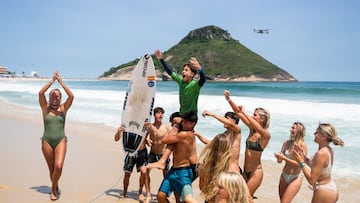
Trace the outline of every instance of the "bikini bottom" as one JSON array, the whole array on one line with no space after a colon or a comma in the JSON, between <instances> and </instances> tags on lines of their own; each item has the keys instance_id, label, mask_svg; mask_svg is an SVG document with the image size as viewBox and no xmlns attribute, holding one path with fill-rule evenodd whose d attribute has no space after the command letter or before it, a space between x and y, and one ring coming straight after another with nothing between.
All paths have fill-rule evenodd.
<instances>
[{"instance_id":1,"label":"bikini bottom","mask_svg":"<svg viewBox=\"0 0 360 203\"><path fill-rule=\"evenodd\" d=\"M262 166L261 165L259 166L254 170L252 171L245 171L244 169L244 174L246 178L246 181L248 181L256 170L261 169L262 169Z\"/></svg>"},{"instance_id":2,"label":"bikini bottom","mask_svg":"<svg viewBox=\"0 0 360 203\"><path fill-rule=\"evenodd\" d=\"M317 183L313 186L313 190L315 191L319 189L326 189L336 192L337 190L337 188L335 183L332 179L331 181L325 184L321 184L321 185Z\"/></svg>"},{"instance_id":3,"label":"bikini bottom","mask_svg":"<svg viewBox=\"0 0 360 203\"><path fill-rule=\"evenodd\" d=\"M298 177L299 177L300 174L288 174L283 171L282 174L281 174L287 184L289 184Z\"/></svg>"}]
</instances>

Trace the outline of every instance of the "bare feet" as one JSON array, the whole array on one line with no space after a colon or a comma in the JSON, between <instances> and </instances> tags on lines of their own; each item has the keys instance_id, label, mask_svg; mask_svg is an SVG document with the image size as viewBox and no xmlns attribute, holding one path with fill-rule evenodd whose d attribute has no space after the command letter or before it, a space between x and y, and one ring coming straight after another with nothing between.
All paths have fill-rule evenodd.
<instances>
[{"instance_id":1,"label":"bare feet","mask_svg":"<svg viewBox=\"0 0 360 203\"><path fill-rule=\"evenodd\" d=\"M139 201L139 202L143 202L145 198L143 194L141 192L138 197Z\"/></svg>"},{"instance_id":2,"label":"bare feet","mask_svg":"<svg viewBox=\"0 0 360 203\"><path fill-rule=\"evenodd\" d=\"M165 168L165 163L163 163L160 159L159 161L148 164L147 167L149 169L156 168L164 170Z\"/></svg>"},{"instance_id":3,"label":"bare feet","mask_svg":"<svg viewBox=\"0 0 360 203\"><path fill-rule=\"evenodd\" d=\"M53 185L52 188L52 190L50 195L50 199L53 201L57 200L58 196L57 197L59 189L57 185Z\"/></svg>"},{"instance_id":4,"label":"bare feet","mask_svg":"<svg viewBox=\"0 0 360 203\"><path fill-rule=\"evenodd\" d=\"M52 192L51 191L50 198L52 201L58 200L57 199L57 193L55 192L56 193Z\"/></svg>"},{"instance_id":5,"label":"bare feet","mask_svg":"<svg viewBox=\"0 0 360 203\"><path fill-rule=\"evenodd\" d=\"M150 203L151 199L151 195L152 194L146 196L146 198L145 203Z\"/></svg>"}]
</instances>

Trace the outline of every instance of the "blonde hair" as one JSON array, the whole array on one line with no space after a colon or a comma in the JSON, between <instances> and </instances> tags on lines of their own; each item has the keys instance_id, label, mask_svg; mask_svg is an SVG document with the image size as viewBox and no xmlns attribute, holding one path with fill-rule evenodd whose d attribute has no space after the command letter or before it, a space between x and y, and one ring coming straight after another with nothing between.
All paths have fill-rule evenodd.
<instances>
[{"instance_id":1,"label":"blonde hair","mask_svg":"<svg viewBox=\"0 0 360 203\"><path fill-rule=\"evenodd\" d=\"M250 203L249 198L250 197L246 182L240 174L235 172L221 172L219 176L218 181L218 185L222 187L228 191L229 197L228 203Z\"/></svg>"},{"instance_id":2,"label":"blonde hair","mask_svg":"<svg viewBox=\"0 0 360 203\"><path fill-rule=\"evenodd\" d=\"M231 158L231 144L230 140L227 135L222 133L217 135L210 143L205 146L200 155L200 164L201 162L200 169L200 175L201 180L205 180L201 184L201 194L205 200L209 200L213 199L216 195L217 189L216 181L219 174L224 171L227 171L229 167L229 163Z\"/></svg>"},{"instance_id":3,"label":"blonde hair","mask_svg":"<svg viewBox=\"0 0 360 203\"><path fill-rule=\"evenodd\" d=\"M300 122L294 122L293 124L296 126L295 133L293 137L293 140L296 142L294 143L299 143L304 141L304 139L306 131L305 126Z\"/></svg>"},{"instance_id":4,"label":"blonde hair","mask_svg":"<svg viewBox=\"0 0 360 203\"><path fill-rule=\"evenodd\" d=\"M266 129L269 128L270 124L270 113L267 109L259 107L254 110L257 111L262 119L264 119L263 124L262 122L262 127Z\"/></svg>"},{"instance_id":5,"label":"blonde hair","mask_svg":"<svg viewBox=\"0 0 360 203\"><path fill-rule=\"evenodd\" d=\"M335 146L336 145L344 146L344 142L337 136L337 133L334 127L330 124L324 123L320 123L317 129L317 131L326 136L328 141L328 142L332 142Z\"/></svg>"}]
</instances>

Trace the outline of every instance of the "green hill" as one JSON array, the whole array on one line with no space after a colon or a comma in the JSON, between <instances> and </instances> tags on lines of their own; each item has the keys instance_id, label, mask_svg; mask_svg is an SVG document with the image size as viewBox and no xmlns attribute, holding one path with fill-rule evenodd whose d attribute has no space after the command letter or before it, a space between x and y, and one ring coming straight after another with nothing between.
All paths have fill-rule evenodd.
<instances>
[{"instance_id":1,"label":"green hill","mask_svg":"<svg viewBox=\"0 0 360 203\"><path fill-rule=\"evenodd\" d=\"M177 44L163 53L165 58L170 65L176 72L180 73L183 64L187 62L192 56L196 57L203 67L206 74L211 80L242 81L247 81L251 80L258 81L297 81L294 77L282 69L278 67L252 51L231 37L227 31L215 26L206 26L192 31ZM136 59L128 63L112 68L99 77L99 79L119 79L118 75L123 75L130 72L139 59ZM165 78L166 74L162 75L163 70L159 61L153 56L155 66L159 73L158 77Z\"/></svg>"}]
</instances>

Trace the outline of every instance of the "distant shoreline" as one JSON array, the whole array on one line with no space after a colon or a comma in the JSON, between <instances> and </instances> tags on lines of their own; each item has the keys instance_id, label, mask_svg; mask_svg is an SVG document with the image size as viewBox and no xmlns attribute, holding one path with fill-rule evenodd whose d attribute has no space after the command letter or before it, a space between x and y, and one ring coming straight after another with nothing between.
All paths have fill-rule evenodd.
<instances>
[{"instance_id":1,"label":"distant shoreline","mask_svg":"<svg viewBox=\"0 0 360 203\"><path fill-rule=\"evenodd\" d=\"M221 82L230 82L228 83L235 82L240 82L238 83L247 82L261 82L268 83L266 82L272 83L270 82L280 83L309 82L324 82L345 83L359 83L360 81L282 81L262 80L258 80L254 81L250 80L243 80L236 78L238 79L225 80L227 79L213 80L208 80L205 82L214 82L212 83ZM64 80L79 81L128 81L131 79L127 78L116 79L114 78L63 78ZM42 81L49 80L52 78L50 77L38 77L40 78L32 77L0 77L0 81L14 81L21 80L38 81ZM165 81L160 78L157 77L157 81L166 82L171 82L172 80Z\"/></svg>"},{"instance_id":2,"label":"distant shoreline","mask_svg":"<svg viewBox=\"0 0 360 203\"><path fill-rule=\"evenodd\" d=\"M8 81L11 80L47 80L52 78L49 77L0 77L0 80Z\"/></svg>"},{"instance_id":3,"label":"distant shoreline","mask_svg":"<svg viewBox=\"0 0 360 203\"><path fill-rule=\"evenodd\" d=\"M18 81L22 80L27 81L42 81L49 80L52 78L50 77L0 77L0 81ZM100 79L94 78L63 78L63 80L80 81L97 81Z\"/></svg>"},{"instance_id":4,"label":"distant shoreline","mask_svg":"<svg viewBox=\"0 0 360 203\"><path fill-rule=\"evenodd\" d=\"M278 80L273 78L271 79L267 79L259 77L253 75L249 77L225 78L215 78L211 80L209 79L205 80L208 82L299 82L296 80ZM107 77L97 78L97 80L101 80L120 81L129 81L131 77L131 75L127 74L123 75L121 75L114 77ZM164 82L168 81L172 81L172 79L164 80L161 77L157 76L156 75L156 80L159 81L164 81Z\"/></svg>"}]
</instances>

